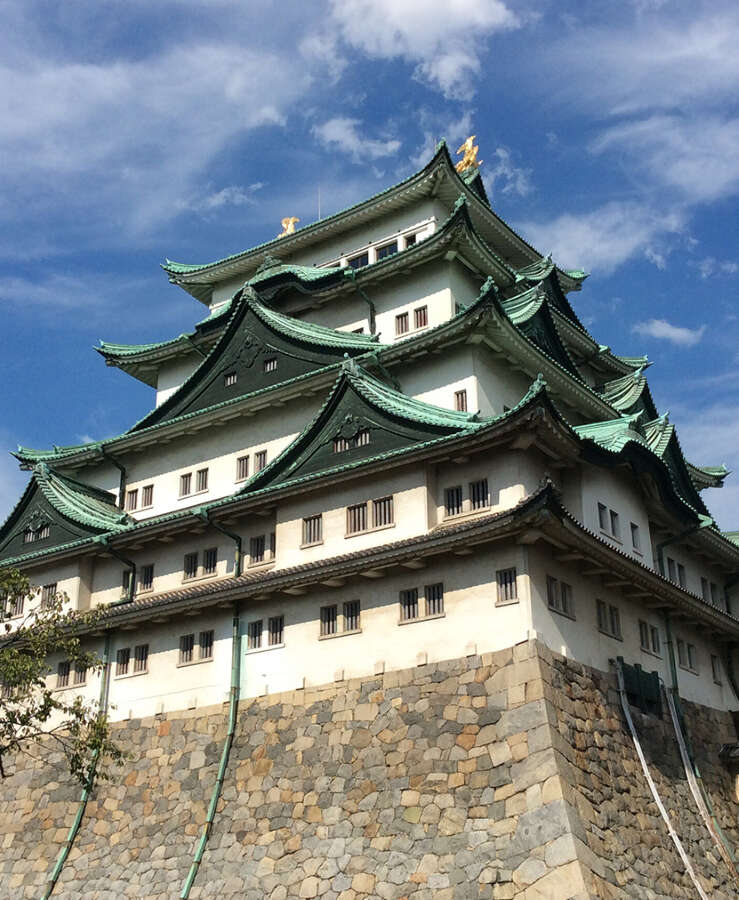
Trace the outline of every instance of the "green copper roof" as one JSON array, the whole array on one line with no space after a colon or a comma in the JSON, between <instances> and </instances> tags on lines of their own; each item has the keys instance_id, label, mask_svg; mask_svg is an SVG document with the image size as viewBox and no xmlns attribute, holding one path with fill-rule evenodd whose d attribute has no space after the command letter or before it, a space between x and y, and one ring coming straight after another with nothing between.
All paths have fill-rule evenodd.
<instances>
[{"instance_id":1,"label":"green copper roof","mask_svg":"<svg viewBox=\"0 0 739 900\"><path fill-rule=\"evenodd\" d=\"M155 350L162 349L166 347L172 347L178 344L189 344L188 337L184 333L174 338L165 341L141 344L124 344L109 342L100 339L100 347L94 347L95 350L105 357L112 359L139 356Z\"/></svg>"},{"instance_id":2,"label":"green copper roof","mask_svg":"<svg viewBox=\"0 0 739 900\"><path fill-rule=\"evenodd\" d=\"M625 413L633 411L635 406L641 402L647 416L656 416L656 410L648 388L647 380L643 373L645 368L641 367L631 373L608 382L599 388L604 399L620 412Z\"/></svg>"},{"instance_id":3,"label":"green copper roof","mask_svg":"<svg viewBox=\"0 0 739 900\"><path fill-rule=\"evenodd\" d=\"M117 507L111 494L95 488L53 471L48 465L41 463L34 468L33 477L49 503L67 518L86 526L103 531L111 531L120 530L133 521L128 515Z\"/></svg>"},{"instance_id":4,"label":"green copper roof","mask_svg":"<svg viewBox=\"0 0 739 900\"><path fill-rule=\"evenodd\" d=\"M267 255L265 259L256 272L247 282L248 286L258 288L275 279L295 281L304 284L312 284L324 282L328 284L338 279L340 282L344 277L344 269L340 267L313 267L284 263L277 257Z\"/></svg>"},{"instance_id":5,"label":"green copper roof","mask_svg":"<svg viewBox=\"0 0 739 900\"><path fill-rule=\"evenodd\" d=\"M721 532L722 536L733 543L739 546L739 531L730 531L726 532Z\"/></svg>"},{"instance_id":6,"label":"green copper roof","mask_svg":"<svg viewBox=\"0 0 739 900\"><path fill-rule=\"evenodd\" d=\"M580 436L594 441L604 448L616 453L620 452L629 442L634 442L648 448L648 443L636 427L641 417L641 412L630 416L625 416L609 421L590 423L573 427L574 431Z\"/></svg>"}]
</instances>

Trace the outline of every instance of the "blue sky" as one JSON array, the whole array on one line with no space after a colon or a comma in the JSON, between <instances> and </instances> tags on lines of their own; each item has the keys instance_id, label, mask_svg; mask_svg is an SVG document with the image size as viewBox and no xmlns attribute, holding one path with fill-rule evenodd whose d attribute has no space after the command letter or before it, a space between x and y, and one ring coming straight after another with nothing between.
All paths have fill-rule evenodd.
<instances>
[{"instance_id":1,"label":"blue sky","mask_svg":"<svg viewBox=\"0 0 739 900\"><path fill-rule=\"evenodd\" d=\"M563 266L582 266L593 273L573 304L596 338L623 355L649 354L652 392L661 411L669 410L686 453L694 462L739 467L739 326L736 307L739 266L739 8L735 3L652 0L576 3L529 0L331 0L308 3L218 0L67 0L1 0L0 7L0 308L3 312L0 417L0 517L12 506L27 479L5 452L19 443L43 448L121 433L153 404L152 390L107 367L91 348L101 338L125 342L159 340L187 331L205 310L169 282L158 267L163 258L202 263L274 237L283 215L297 215L303 225L316 219L319 187L323 216L361 199L410 174L427 160L441 135L455 148L470 132L477 135L486 181L495 209L543 252L552 251ZM734 485L705 495L722 528L739 529L739 470Z\"/></svg>"}]
</instances>

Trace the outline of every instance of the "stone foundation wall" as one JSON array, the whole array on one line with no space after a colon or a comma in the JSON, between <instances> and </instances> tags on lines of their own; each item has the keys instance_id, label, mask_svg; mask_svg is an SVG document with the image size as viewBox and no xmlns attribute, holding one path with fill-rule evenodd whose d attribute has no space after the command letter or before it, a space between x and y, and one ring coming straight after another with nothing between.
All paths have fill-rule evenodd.
<instances>
[{"instance_id":1,"label":"stone foundation wall","mask_svg":"<svg viewBox=\"0 0 739 900\"><path fill-rule=\"evenodd\" d=\"M191 896L281 900L289 898L455 900L510 897L520 900L630 896L644 898L696 896L652 800L621 715L614 679L564 660L532 641L498 653L466 658L243 702L216 821ZM53 898L178 898L204 821L225 735L226 707L121 724L119 735L134 757L111 783L98 784ZM76 812L79 790L62 772L23 757L0 787L0 898L39 898ZM652 773L710 897L734 897L738 894L697 813L687 787L670 723L635 715ZM702 772L722 826L733 840L739 838L731 780L716 760L719 743L734 739L731 717L691 706L688 716Z\"/></svg>"}]
</instances>

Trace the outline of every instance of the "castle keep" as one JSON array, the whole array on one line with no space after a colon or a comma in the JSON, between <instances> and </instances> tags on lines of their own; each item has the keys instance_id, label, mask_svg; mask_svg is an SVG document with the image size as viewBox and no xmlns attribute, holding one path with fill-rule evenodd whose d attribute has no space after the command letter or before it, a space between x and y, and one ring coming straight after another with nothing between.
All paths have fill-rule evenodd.
<instances>
[{"instance_id":1,"label":"castle keep","mask_svg":"<svg viewBox=\"0 0 739 900\"><path fill-rule=\"evenodd\" d=\"M191 332L161 343L99 346L103 360L156 390L156 406L120 436L93 443L15 453L32 478L0 532L0 565L20 567L39 588L33 605L61 590L77 610L108 604L99 628L87 638L107 663L100 676L72 670L65 659L50 660L54 687L103 700L131 759L110 784L98 783L75 826L79 791L54 769L20 758L0 789L0 898L52 896L63 898L402 898L735 897L739 888L732 850L739 836L731 757L737 737L731 712L739 707L733 660L739 636L739 535L719 531L702 496L729 472L685 459L675 429L650 395L646 357L619 356L587 332L568 299L587 278L536 251L491 209L470 140L456 166L443 141L426 167L381 194L301 229L291 216L278 239L205 265L165 262L168 278L207 307ZM32 609L13 609L19 623Z\"/></svg>"}]
</instances>

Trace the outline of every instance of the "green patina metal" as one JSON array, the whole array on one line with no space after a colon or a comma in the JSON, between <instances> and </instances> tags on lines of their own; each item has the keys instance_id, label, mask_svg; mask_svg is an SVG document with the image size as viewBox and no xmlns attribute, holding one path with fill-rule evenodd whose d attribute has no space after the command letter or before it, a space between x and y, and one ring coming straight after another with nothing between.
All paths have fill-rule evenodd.
<instances>
[{"instance_id":1,"label":"green patina metal","mask_svg":"<svg viewBox=\"0 0 739 900\"><path fill-rule=\"evenodd\" d=\"M610 381L601 386L599 390L605 400L621 413L626 414L642 412L650 419L657 418L657 411L649 389L643 366L632 373Z\"/></svg>"}]
</instances>

